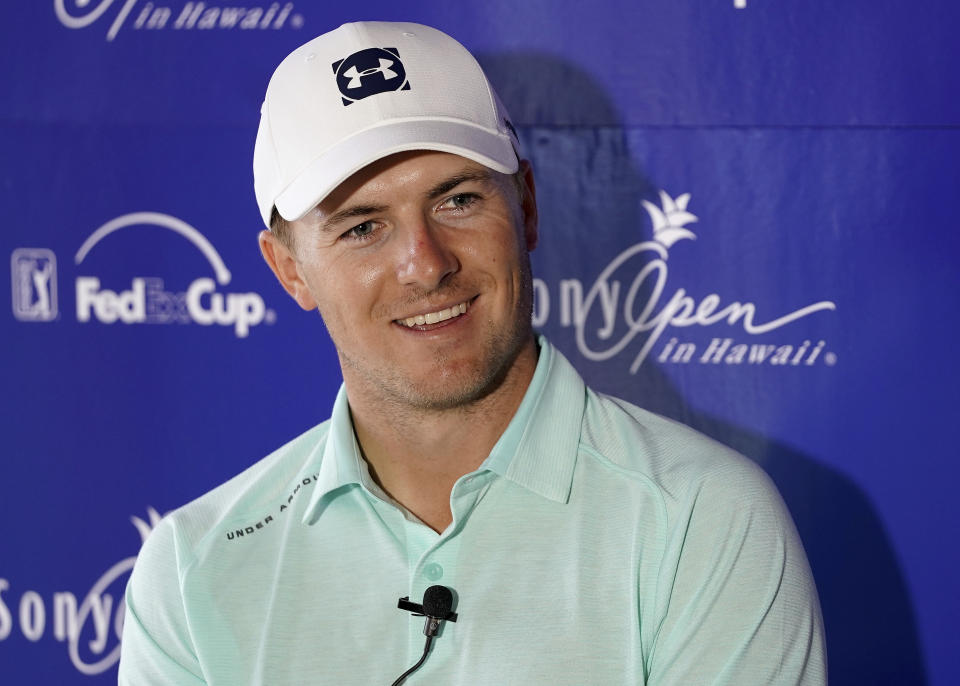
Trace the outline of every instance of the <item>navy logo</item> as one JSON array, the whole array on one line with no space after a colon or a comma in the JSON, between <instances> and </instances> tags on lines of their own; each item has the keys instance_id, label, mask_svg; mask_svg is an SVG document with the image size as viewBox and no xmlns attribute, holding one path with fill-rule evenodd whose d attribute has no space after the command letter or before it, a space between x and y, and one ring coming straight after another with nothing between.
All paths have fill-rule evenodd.
<instances>
[{"instance_id":1,"label":"navy logo","mask_svg":"<svg viewBox=\"0 0 960 686\"><path fill-rule=\"evenodd\" d=\"M395 48L371 48L362 50L332 64L344 106L346 106L369 96L385 92L411 89L407 81L404 67L399 58L399 51Z\"/></svg>"}]
</instances>

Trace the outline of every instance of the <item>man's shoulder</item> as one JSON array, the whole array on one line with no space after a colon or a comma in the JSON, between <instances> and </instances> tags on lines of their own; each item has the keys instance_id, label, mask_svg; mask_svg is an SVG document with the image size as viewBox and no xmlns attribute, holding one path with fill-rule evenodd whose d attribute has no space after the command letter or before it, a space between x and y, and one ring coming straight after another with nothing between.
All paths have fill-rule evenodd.
<instances>
[{"instance_id":1,"label":"man's shoulder","mask_svg":"<svg viewBox=\"0 0 960 686\"><path fill-rule=\"evenodd\" d=\"M677 683L704 683L725 672L746 683L824 682L824 649L822 624L815 589L801 543L789 513L774 484L758 465L722 444L678 422L650 412L622 400L588 391L581 440L581 461L607 481L585 492L602 493L605 501L590 503L606 515L606 521L634 512L643 543L639 547L643 562L636 576L641 580L641 615L651 626L651 681ZM736 651L714 650L717 645L735 645ZM629 488L616 488L627 479Z\"/></svg>"},{"instance_id":2,"label":"man's shoulder","mask_svg":"<svg viewBox=\"0 0 960 686\"><path fill-rule=\"evenodd\" d=\"M175 529L179 544L190 551L200 544L209 533L237 524L242 532L248 520L254 527L261 511L271 511L306 479L314 480L321 461L330 423L329 419L304 432L227 481L167 515L164 519Z\"/></svg>"},{"instance_id":3,"label":"man's shoulder","mask_svg":"<svg viewBox=\"0 0 960 686\"><path fill-rule=\"evenodd\" d=\"M729 447L677 421L649 411L622 399L588 390L580 446L603 465L655 488L667 500L682 499L704 489L729 493L746 489L776 492L771 481L761 468Z\"/></svg>"}]
</instances>

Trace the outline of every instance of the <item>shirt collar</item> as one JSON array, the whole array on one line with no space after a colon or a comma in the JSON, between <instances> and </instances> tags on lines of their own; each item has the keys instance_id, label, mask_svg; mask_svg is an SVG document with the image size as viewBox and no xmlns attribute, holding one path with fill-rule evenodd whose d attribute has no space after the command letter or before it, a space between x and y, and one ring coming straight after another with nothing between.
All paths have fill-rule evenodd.
<instances>
[{"instance_id":1,"label":"shirt collar","mask_svg":"<svg viewBox=\"0 0 960 686\"><path fill-rule=\"evenodd\" d=\"M495 446L484 466L525 488L557 502L568 502L579 445L582 421L586 399L586 385L567 359L549 343L544 336L539 336L540 355L534 376L517 412L501 439Z\"/></svg>"},{"instance_id":2,"label":"shirt collar","mask_svg":"<svg viewBox=\"0 0 960 686\"><path fill-rule=\"evenodd\" d=\"M541 335L539 359L529 386L513 418L478 471L490 471L548 499L565 503L569 496L579 443L582 419L585 406L586 388L582 379L569 362ZM366 464L362 460L353 427L345 388L342 384L333 406L316 486L303 518L304 523L314 523L322 512L331 494L343 487L371 482Z\"/></svg>"},{"instance_id":3,"label":"shirt collar","mask_svg":"<svg viewBox=\"0 0 960 686\"><path fill-rule=\"evenodd\" d=\"M303 517L303 523L312 524L321 513L329 500L328 496L342 487L363 484L363 472L370 474L361 458L353 427L345 386L341 384L333 406L316 485Z\"/></svg>"}]
</instances>

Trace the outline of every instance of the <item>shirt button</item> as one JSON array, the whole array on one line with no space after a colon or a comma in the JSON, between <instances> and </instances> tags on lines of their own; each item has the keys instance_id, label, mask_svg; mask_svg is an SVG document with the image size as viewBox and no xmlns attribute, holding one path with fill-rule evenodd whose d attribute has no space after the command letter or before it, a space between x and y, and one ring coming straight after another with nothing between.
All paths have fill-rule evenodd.
<instances>
[{"instance_id":1,"label":"shirt button","mask_svg":"<svg viewBox=\"0 0 960 686\"><path fill-rule=\"evenodd\" d=\"M432 581L436 581L442 578L443 574L443 570L442 566L436 563L430 563L424 567L423 573L426 578Z\"/></svg>"}]
</instances>

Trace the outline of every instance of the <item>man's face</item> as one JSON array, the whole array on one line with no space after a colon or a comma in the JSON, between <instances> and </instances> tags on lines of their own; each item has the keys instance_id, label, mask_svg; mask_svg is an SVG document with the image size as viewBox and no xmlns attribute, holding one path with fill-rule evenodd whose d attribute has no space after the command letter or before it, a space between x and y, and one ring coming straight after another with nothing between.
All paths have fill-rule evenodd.
<instances>
[{"instance_id":1,"label":"man's face","mask_svg":"<svg viewBox=\"0 0 960 686\"><path fill-rule=\"evenodd\" d=\"M293 243L289 250L267 231L260 237L264 256L288 291L304 309L318 309L337 349L348 391L403 405L436 410L464 406L494 390L505 377L526 345L532 351L532 282L528 253L536 244L536 212L530 166L522 166L525 189L521 195L513 178L453 154L420 151L393 155L368 166L343 183L314 210L291 224Z\"/></svg>"}]
</instances>

